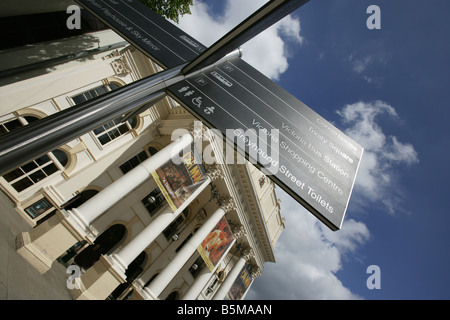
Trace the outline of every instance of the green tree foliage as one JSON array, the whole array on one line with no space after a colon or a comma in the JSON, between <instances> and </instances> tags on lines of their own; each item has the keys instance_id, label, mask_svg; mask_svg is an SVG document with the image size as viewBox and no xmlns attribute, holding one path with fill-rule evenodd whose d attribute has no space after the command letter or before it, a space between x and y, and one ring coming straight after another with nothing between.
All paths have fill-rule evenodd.
<instances>
[{"instance_id":1,"label":"green tree foliage","mask_svg":"<svg viewBox=\"0 0 450 320\"><path fill-rule=\"evenodd\" d=\"M193 0L139 0L144 4L150 8L155 12L169 19L179 23L179 16L186 14L191 14L190 7L193 3Z\"/></svg>"}]
</instances>

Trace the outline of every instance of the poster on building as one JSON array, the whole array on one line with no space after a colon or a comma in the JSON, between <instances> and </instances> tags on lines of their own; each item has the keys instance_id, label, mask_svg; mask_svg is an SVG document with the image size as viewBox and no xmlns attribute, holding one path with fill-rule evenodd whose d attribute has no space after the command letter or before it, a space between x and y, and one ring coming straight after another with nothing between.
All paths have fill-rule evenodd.
<instances>
[{"instance_id":1,"label":"poster on building","mask_svg":"<svg viewBox=\"0 0 450 320\"><path fill-rule=\"evenodd\" d=\"M198 155L196 155L197 151L193 143L189 150L183 150L178 156L179 158L173 158L165 163L152 173L153 177L168 203L173 211L176 211L190 195L198 189L207 178L206 172L202 164L195 163L195 159L200 159Z\"/></svg>"},{"instance_id":2,"label":"poster on building","mask_svg":"<svg viewBox=\"0 0 450 320\"><path fill-rule=\"evenodd\" d=\"M225 217L222 218L199 246L198 251L202 257L208 267L210 271L212 271L228 248L232 245L234 238L229 225Z\"/></svg>"},{"instance_id":3,"label":"poster on building","mask_svg":"<svg viewBox=\"0 0 450 320\"><path fill-rule=\"evenodd\" d=\"M242 299L243 296L250 285L252 281L252 279L250 275L250 266L247 264L245 264L241 271L239 275L234 282L227 294L225 298L225 300L238 300Z\"/></svg>"}]
</instances>

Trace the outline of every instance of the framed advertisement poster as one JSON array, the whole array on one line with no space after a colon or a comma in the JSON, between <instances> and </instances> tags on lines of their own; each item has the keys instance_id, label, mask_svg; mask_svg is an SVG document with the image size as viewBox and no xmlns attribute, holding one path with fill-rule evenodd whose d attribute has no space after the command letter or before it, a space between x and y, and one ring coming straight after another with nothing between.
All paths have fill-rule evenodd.
<instances>
[{"instance_id":1,"label":"framed advertisement poster","mask_svg":"<svg viewBox=\"0 0 450 320\"><path fill-rule=\"evenodd\" d=\"M208 267L211 272L231 245L232 245L234 238L229 225L225 217L222 218L204 240L198 248L200 254Z\"/></svg>"},{"instance_id":2,"label":"framed advertisement poster","mask_svg":"<svg viewBox=\"0 0 450 320\"><path fill-rule=\"evenodd\" d=\"M173 158L165 163L151 174L173 211L176 211L193 192L198 189L207 178L206 172L202 164L195 163L194 159L199 159L196 155L197 151L193 143L190 150L183 150L178 159Z\"/></svg>"},{"instance_id":3,"label":"framed advertisement poster","mask_svg":"<svg viewBox=\"0 0 450 320\"><path fill-rule=\"evenodd\" d=\"M228 300L240 300L243 296L251 284L252 280L253 280L250 274L250 266L247 264L245 264L241 271L239 275L234 282L227 294L225 299Z\"/></svg>"}]
</instances>

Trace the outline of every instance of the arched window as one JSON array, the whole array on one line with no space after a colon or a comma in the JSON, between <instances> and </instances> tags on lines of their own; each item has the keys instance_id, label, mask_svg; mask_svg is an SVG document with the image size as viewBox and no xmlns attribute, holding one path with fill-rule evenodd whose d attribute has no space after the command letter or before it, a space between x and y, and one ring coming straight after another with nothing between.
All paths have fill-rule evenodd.
<instances>
[{"instance_id":1,"label":"arched window","mask_svg":"<svg viewBox=\"0 0 450 320\"><path fill-rule=\"evenodd\" d=\"M150 147L149 146L148 151L151 156L155 155L158 151L157 149L153 147Z\"/></svg>"},{"instance_id":2,"label":"arched window","mask_svg":"<svg viewBox=\"0 0 450 320\"><path fill-rule=\"evenodd\" d=\"M68 162L68 157L66 153L59 149L57 149L52 151L9 171L3 175L3 178L19 193L27 189L37 183L58 172L62 171ZM18 117L4 122L0 124L0 135L26 125L39 119L37 117L29 116L20 116Z\"/></svg>"},{"instance_id":3,"label":"arched window","mask_svg":"<svg viewBox=\"0 0 450 320\"><path fill-rule=\"evenodd\" d=\"M114 90L118 88L120 88L118 87L120 86L115 83L109 83L108 85L110 89L110 90Z\"/></svg>"},{"instance_id":4,"label":"arched window","mask_svg":"<svg viewBox=\"0 0 450 320\"><path fill-rule=\"evenodd\" d=\"M18 116L20 117L15 117L2 123L0 123L0 135L9 132L26 125L30 123L39 119L39 118L32 116Z\"/></svg>"},{"instance_id":5,"label":"arched window","mask_svg":"<svg viewBox=\"0 0 450 320\"><path fill-rule=\"evenodd\" d=\"M111 86L111 84L107 85L102 85L73 96L72 95L72 100L73 100L75 104L79 104L97 97L102 95L110 91L117 89L118 87L117 85Z\"/></svg>"},{"instance_id":6,"label":"arched window","mask_svg":"<svg viewBox=\"0 0 450 320\"><path fill-rule=\"evenodd\" d=\"M130 119L123 123L122 121L122 117L119 117L106 123L93 130L93 132L100 143L104 145L110 142L124 134L128 132L137 126L137 119L135 118ZM116 90L119 86L113 82L108 84L102 85L89 90L71 97L75 104L79 104L105 94L110 91Z\"/></svg>"},{"instance_id":7,"label":"arched window","mask_svg":"<svg viewBox=\"0 0 450 320\"><path fill-rule=\"evenodd\" d=\"M106 123L103 125L93 130L96 137L102 145L104 145L129 132L131 129L135 128L137 124L137 120L135 117L130 119L123 123L122 120L122 116Z\"/></svg>"},{"instance_id":8,"label":"arched window","mask_svg":"<svg viewBox=\"0 0 450 320\"><path fill-rule=\"evenodd\" d=\"M64 167L66 166L68 162L68 158L67 154L63 151L59 149L55 149L57 150L53 150L52 153L58 161L62 167Z\"/></svg>"}]
</instances>

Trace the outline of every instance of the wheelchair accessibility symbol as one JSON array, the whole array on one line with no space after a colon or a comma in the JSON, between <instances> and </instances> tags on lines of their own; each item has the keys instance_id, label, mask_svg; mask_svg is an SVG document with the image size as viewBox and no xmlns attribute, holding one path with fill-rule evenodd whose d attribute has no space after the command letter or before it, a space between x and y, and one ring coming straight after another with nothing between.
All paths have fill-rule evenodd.
<instances>
[{"instance_id":1,"label":"wheelchair accessibility symbol","mask_svg":"<svg viewBox=\"0 0 450 320\"><path fill-rule=\"evenodd\" d=\"M192 99L192 103L196 106L200 108L202 104L202 97L197 97Z\"/></svg>"}]
</instances>

